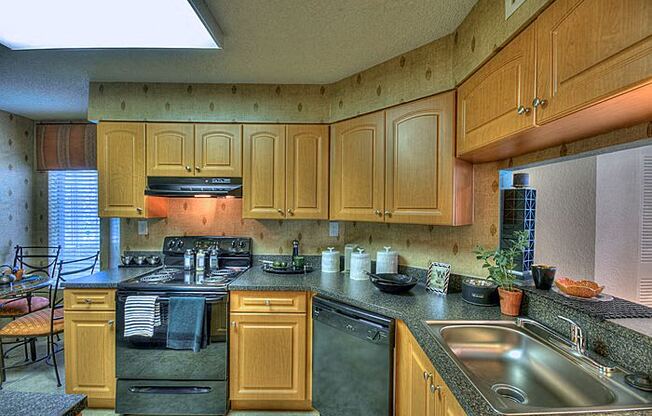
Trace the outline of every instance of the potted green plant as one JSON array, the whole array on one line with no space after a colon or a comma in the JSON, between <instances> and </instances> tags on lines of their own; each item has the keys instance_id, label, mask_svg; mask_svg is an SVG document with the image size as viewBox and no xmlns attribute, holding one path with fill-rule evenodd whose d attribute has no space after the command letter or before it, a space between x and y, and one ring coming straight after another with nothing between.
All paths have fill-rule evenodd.
<instances>
[{"instance_id":1,"label":"potted green plant","mask_svg":"<svg viewBox=\"0 0 652 416\"><path fill-rule=\"evenodd\" d=\"M514 238L510 240L509 247L503 249L499 248L495 250L487 250L480 246L476 247L474 251L477 259L483 261L483 268L488 270L488 279L498 285L501 313L511 316L517 316L519 315L523 294L522 290L515 287L516 278L511 272L515 266L515 259L522 254L524 249L528 247L529 241L529 234L526 230L514 233Z\"/></svg>"}]
</instances>

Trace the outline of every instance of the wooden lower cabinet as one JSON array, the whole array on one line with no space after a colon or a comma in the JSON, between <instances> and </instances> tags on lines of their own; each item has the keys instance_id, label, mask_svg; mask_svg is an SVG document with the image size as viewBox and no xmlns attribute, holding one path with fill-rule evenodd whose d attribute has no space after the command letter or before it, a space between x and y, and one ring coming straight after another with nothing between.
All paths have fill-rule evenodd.
<instances>
[{"instance_id":1,"label":"wooden lower cabinet","mask_svg":"<svg viewBox=\"0 0 652 416\"><path fill-rule=\"evenodd\" d=\"M311 335L309 315L305 310L299 313L261 312L233 312L233 307L230 317L230 355L229 378L231 407L235 409L278 410L311 410L311 350L310 345ZM275 293L255 292L274 300ZM241 297L248 292L233 292L232 297Z\"/></svg>"},{"instance_id":2,"label":"wooden lower cabinet","mask_svg":"<svg viewBox=\"0 0 652 416\"><path fill-rule=\"evenodd\" d=\"M115 372L115 311L76 311L64 310L65 376L65 391L69 394L84 394L88 396L89 407L113 408L115 404L115 387L116 383Z\"/></svg>"},{"instance_id":3,"label":"wooden lower cabinet","mask_svg":"<svg viewBox=\"0 0 652 416\"><path fill-rule=\"evenodd\" d=\"M396 327L396 371L395 376L396 404L396 416L465 416L466 414L441 378L428 358L403 322L399 321Z\"/></svg>"}]
</instances>

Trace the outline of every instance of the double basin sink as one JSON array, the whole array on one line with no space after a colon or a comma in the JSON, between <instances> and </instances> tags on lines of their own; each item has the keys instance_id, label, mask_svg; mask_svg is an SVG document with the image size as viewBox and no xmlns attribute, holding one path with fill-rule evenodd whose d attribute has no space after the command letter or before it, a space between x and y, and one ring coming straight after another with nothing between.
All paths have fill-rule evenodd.
<instances>
[{"instance_id":1,"label":"double basin sink","mask_svg":"<svg viewBox=\"0 0 652 416\"><path fill-rule=\"evenodd\" d=\"M573 349L571 344L537 322L527 319L517 319L513 321L428 321L427 325L432 333L452 359L497 413L508 415L558 414L571 413L599 413L620 410L637 410L652 409L652 394L631 387L625 383L623 370L602 365Z\"/></svg>"}]
</instances>

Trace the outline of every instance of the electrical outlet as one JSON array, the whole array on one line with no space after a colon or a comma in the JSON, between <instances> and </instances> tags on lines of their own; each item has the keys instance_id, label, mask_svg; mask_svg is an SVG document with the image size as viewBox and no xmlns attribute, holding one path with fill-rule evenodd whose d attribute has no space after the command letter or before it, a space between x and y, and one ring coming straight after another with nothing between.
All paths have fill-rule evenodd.
<instances>
[{"instance_id":1,"label":"electrical outlet","mask_svg":"<svg viewBox=\"0 0 652 416\"><path fill-rule=\"evenodd\" d=\"M148 222L145 220L139 220L138 223L138 235L148 235Z\"/></svg>"},{"instance_id":2,"label":"electrical outlet","mask_svg":"<svg viewBox=\"0 0 652 416\"><path fill-rule=\"evenodd\" d=\"M339 236L339 222L329 222L329 236L331 237L335 237Z\"/></svg>"}]
</instances>

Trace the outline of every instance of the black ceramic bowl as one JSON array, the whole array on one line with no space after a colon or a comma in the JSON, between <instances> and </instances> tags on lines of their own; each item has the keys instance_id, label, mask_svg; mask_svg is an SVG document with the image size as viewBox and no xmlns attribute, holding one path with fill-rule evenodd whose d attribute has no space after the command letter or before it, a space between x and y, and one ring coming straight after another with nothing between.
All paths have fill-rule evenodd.
<instances>
[{"instance_id":1,"label":"black ceramic bowl","mask_svg":"<svg viewBox=\"0 0 652 416\"><path fill-rule=\"evenodd\" d=\"M370 281L381 291L388 293L402 293L410 290L418 283L418 279L416 277L412 277L401 274L387 273L382 273L376 274L372 273L368 273Z\"/></svg>"}]
</instances>

